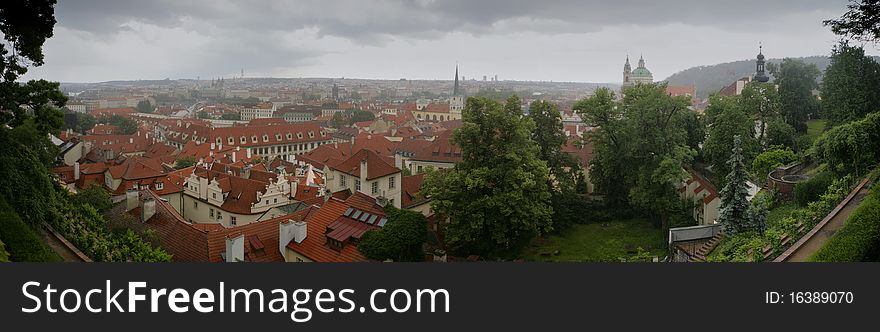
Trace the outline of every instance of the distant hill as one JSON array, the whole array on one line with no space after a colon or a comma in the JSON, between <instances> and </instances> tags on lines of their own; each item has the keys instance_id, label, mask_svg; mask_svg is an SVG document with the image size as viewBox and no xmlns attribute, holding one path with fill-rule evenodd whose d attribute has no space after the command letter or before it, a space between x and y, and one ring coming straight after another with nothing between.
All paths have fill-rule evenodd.
<instances>
[{"instance_id":1,"label":"distant hill","mask_svg":"<svg viewBox=\"0 0 880 332\"><path fill-rule=\"evenodd\" d=\"M698 98L707 98L711 93L716 92L740 78L754 74L755 68L755 59L750 59L713 65L693 67L674 74L665 80L671 85L696 85ZM818 69L824 73L825 68L830 64L830 58L826 56L812 56L808 57L795 58L805 62L817 65ZM781 59L769 59L768 62L779 64Z\"/></svg>"}]
</instances>

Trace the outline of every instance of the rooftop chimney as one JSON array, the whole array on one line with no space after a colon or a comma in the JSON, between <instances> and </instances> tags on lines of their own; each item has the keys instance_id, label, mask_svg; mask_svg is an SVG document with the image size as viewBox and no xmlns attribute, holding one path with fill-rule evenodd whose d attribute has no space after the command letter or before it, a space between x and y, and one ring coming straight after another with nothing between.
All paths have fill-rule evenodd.
<instances>
[{"instance_id":1,"label":"rooftop chimney","mask_svg":"<svg viewBox=\"0 0 880 332\"><path fill-rule=\"evenodd\" d=\"M307 223L303 221L296 221L292 223L293 241L297 243L302 243L307 236Z\"/></svg>"},{"instance_id":2,"label":"rooftop chimney","mask_svg":"<svg viewBox=\"0 0 880 332\"><path fill-rule=\"evenodd\" d=\"M362 189L365 193L366 191L367 184L366 182L368 175L367 163L366 158L365 158L360 161L360 171L361 191Z\"/></svg>"},{"instance_id":3,"label":"rooftop chimney","mask_svg":"<svg viewBox=\"0 0 880 332\"><path fill-rule=\"evenodd\" d=\"M225 240L226 247L225 250L226 262L244 262L244 234L234 238L226 237Z\"/></svg>"},{"instance_id":4,"label":"rooftop chimney","mask_svg":"<svg viewBox=\"0 0 880 332\"><path fill-rule=\"evenodd\" d=\"M251 148L247 148L246 151L246 155L248 160L250 160L252 157L252 153Z\"/></svg>"},{"instance_id":5,"label":"rooftop chimney","mask_svg":"<svg viewBox=\"0 0 880 332\"><path fill-rule=\"evenodd\" d=\"M212 151L216 149L216 144L212 142L210 146L210 150L212 150Z\"/></svg>"},{"instance_id":6,"label":"rooftop chimney","mask_svg":"<svg viewBox=\"0 0 880 332\"><path fill-rule=\"evenodd\" d=\"M138 206L138 202L139 196L138 191L134 189L128 189L126 192L126 212L130 211L137 207Z\"/></svg>"},{"instance_id":7,"label":"rooftop chimney","mask_svg":"<svg viewBox=\"0 0 880 332\"><path fill-rule=\"evenodd\" d=\"M78 181L80 177L80 164L79 162L75 162L74 165L74 181Z\"/></svg>"},{"instance_id":8,"label":"rooftop chimney","mask_svg":"<svg viewBox=\"0 0 880 332\"><path fill-rule=\"evenodd\" d=\"M143 202L141 217L142 216L141 222L147 222L156 212L156 203L155 199L151 197L147 197Z\"/></svg>"},{"instance_id":9,"label":"rooftop chimney","mask_svg":"<svg viewBox=\"0 0 880 332\"><path fill-rule=\"evenodd\" d=\"M394 166L399 169L402 170L403 168L403 164L402 155L401 157L400 153L395 153L394 156Z\"/></svg>"},{"instance_id":10,"label":"rooftop chimney","mask_svg":"<svg viewBox=\"0 0 880 332\"><path fill-rule=\"evenodd\" d=\"M235 163L236 161L236 151L233 151L232 154L232 162Z\"/></svg>"},{"instance_id":11,"label":"rooftop chimney","mask_svg":"<svg viewBox=\"0 0 880 332\"><path fill-rule=\"evenodd\" d=\"M133 137L129 137L129 144L133 144Z\"/></svg>"}]
</instances>

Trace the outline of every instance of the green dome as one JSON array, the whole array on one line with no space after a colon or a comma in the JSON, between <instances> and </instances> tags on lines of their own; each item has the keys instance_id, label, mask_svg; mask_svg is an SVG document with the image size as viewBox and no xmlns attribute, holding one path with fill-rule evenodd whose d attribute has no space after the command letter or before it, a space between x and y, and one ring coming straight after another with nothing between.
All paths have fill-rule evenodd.
<instances>
[{"instance_id":1,"label":"green dome","mask_svg":"<svg viewBox=\"0 0 880 332\"><path fill-rule=\"evenodd\" d=\"M631 76L636 77L648 77L652 76L651 72L645 68L636 68L636 69L632 71Z\"/></svg>"}]
</instances>

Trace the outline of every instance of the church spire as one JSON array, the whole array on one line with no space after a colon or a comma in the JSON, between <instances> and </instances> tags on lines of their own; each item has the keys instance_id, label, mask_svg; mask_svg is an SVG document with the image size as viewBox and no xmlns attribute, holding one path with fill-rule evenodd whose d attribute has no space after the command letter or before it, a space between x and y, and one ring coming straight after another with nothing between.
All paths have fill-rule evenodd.
<instances>
[{"instance_id":1,"label":"church spire","mask_svg":"<svg viewBox=\"0 0 880 332\"><path fill-rule=\"evenodd\" d=\"M458 64L456 64L455 75L454 86L453 95L455 96L459 95L460 91L459 90L459 77Z\"/></svg>"},{"instance_id":2,"label":"church spire","mask_svg":"<svg viewBox=\"0 0 880 332\"><path fill-rule=\"evenodd\" d=\"M765 57L762 51L762 46L759 42L759 53L756 60L756 69L755 80L759 82L768 82L769 78L765 72Z\"/></svg>"}]
</instances>

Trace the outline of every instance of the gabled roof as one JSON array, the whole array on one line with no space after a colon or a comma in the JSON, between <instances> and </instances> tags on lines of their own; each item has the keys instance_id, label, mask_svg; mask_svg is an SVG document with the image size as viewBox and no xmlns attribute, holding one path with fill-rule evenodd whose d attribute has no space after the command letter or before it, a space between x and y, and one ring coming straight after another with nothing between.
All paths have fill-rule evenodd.
<instances>
[{"instance_id":1,"label":"gabled roof","mask_svg":"<svg viewBox=\"0 0 880 332\"><path fill-rule=\"evenodd\" d=\"M423 204L430 200L420 194L421 188L424 181L425 172L417 175L407 176L402 177L402 190L403 188L401 207L408 208Z\"/></svg>"},{"instance_id":2,"label":"gabled roof","mask_svg":"<svg viewBox=\"0 0 880 332\"><path fill-rule=\"evenodd\" d=\"M374 152L366 149L359 151L349 158L341 162L329 165L330 168L353 176L360 177L361 173L361 167L362 161L366 161L367 169L366 179L370 180L394 174L401 172L401 170L391 165L383 158L382 158Z\"/></svg>"},{"instance_id":3,"label":"gabled roof","mask_svg":"<svg viewBox=\"0 0 880 332\"><path fill-rule=\"evenodd\" d=\"M316 262L359 262L368 260L358 250L356 245L346 244L340 250L336 250L330 247L327 243L327 235L328 226L341 217L350 206L345 202L335 198L331 198L318 209L305 218L307 235L305 239L300 243L293 241L287 244L288 248Z\"/></svg>"},{"instance_id":4,"label":"gabled roof","mask_svg":"<svg viewBox=\"0 0 880 332\"><path fill-rule=\"evenodd\" d=\"M454 144L451 140L448 135L440 135L429 145L417 152L412 160L450 163L456 163L462 161L461 148Z\"/></svg>"}]
</instances>

